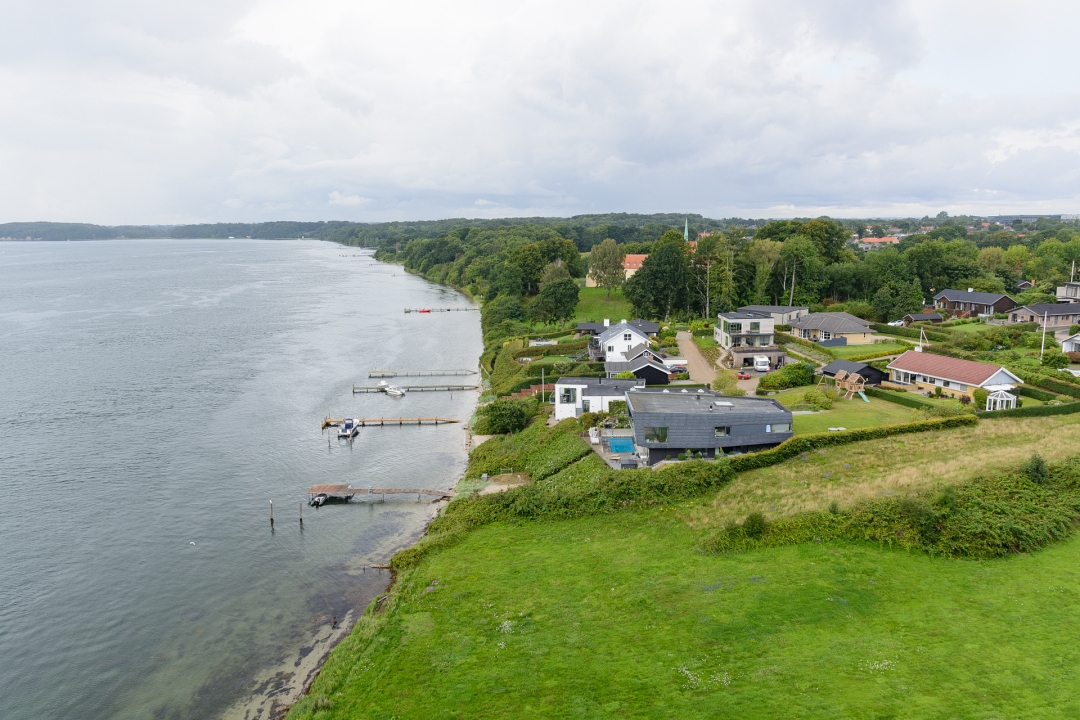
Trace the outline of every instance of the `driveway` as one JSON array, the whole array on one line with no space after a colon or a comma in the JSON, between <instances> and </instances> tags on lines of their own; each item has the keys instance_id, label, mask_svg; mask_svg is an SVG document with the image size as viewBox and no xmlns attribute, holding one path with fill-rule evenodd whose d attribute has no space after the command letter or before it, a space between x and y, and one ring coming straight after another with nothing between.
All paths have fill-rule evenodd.
<instances>
[{"instance_id":1,"label":"driveway","mask_svg":"<svg viewBox=\"0 0 1080 720\"><path fill-rule=\"evenodd\" d=\"M696 383L711 384L718 368L713 367L702 354L697 344L693 341L691 333L687 331L679 331L676 337L681 356L686 359L690 380Z\"/></svg>"}]
</instances>

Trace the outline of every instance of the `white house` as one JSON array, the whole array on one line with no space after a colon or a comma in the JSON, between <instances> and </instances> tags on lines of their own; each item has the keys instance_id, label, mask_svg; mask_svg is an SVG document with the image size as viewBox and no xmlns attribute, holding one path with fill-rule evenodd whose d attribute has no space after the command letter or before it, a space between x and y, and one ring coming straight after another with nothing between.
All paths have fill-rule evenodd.
<instances>
[{"instance_id":1,"label":"white house","mask_svg":"<svg viewBox=\"0 0 1080 720\"><path fill-rule=\"evenodd\" d=\"M1062 341L1061 346L1063 352L1080 352L1080 333L1076 333Z\"/></svg>"},{"instance_id":2,"label":"white house","mask_svg":"<svg viewBox=\"0 0 1080 720\"><path fill-rule=\"evenodd\" d=\"M610 402L625 400L626 393L634 388L645 386L645 379L624 379L569 377L562 377L555 384L555 407L554 416L556 421L580 416L584 412L609 411Z\"/></svg>"},{"instance_id":3,"label":"white house","mask_svg":"<svg viewBox=\"0 0 1080 720\"><path fill-rule=\"evenodd\" d=\"M604 357L605 361L612 361L621 362L630 359L626 356L636 347L643 344L647 346L650 342L647 334L641 329L623 320L619 323L612 326L602 333L594 341L598 346Z\"/></svg>"},{"instance_id":4,"label":"white house","mask_svg":"<svg viewBox=\"0 0 1080 720\"><path fill-rule=\"evenodd\" d=\"M909 350L887 365L892 383L910 387L910 390L935 392L939 387L948 396L972 395L976 388L995 389L1015 386L1024 383L1021 379L1002 366L988 364L938 355L932 353Z\"/></svg>"},{"instance_id":5,"label":"white house","mask_svg":"<svg viewBox=\"0 0 1080 720\"><path fill-rule=\"evenodd\" d=\"M809 307L803 306L750 305L737 308L740 313L759 313L771 315L777 324L790 325L802 317L809 314Z\"/></svg>"}]
</instances>

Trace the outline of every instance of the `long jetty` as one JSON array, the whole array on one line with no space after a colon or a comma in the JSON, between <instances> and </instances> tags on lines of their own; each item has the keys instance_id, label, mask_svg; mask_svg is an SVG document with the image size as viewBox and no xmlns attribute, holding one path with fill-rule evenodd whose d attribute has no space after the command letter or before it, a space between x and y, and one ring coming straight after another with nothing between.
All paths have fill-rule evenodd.
<instances>
[{"instance_id":1,"label":"long jetty","mask_svg":"<svg viewBox=\"0 0 1080 720\"><path fill-rule=\"evenodd\" d=\"M461 420L436 417L421 417L409 418L401 417L385 418L382 417L378 418L356 418L354 421L362 427L369 426L400 425L398 426L413 425L432 424L436 425L441 424L459 423ZM322 429L342 424L345 419L334 419L327 417L322 421Z\"/></svg>"},{"instance_id":2,"label":"long jetty","mask_svg":"<svg viewBox=\"0 0 1080 720\"><path fill-rule=\"evenodd\" d=\"M451 385L444 384L440 385L403 385L398 387L408 392L422 392L441 391L446 392L476 390L481 389L477 386L473 385ZM353 385L352 391L354 394L365 393L373 393L386 392L388 386L363 386Z\"/></svg>"},{"instance_id":3,"label":"long jetty","mask_svg":"<svg viewBox=\"0 0 1080 720\"><path fill-rule=\"evenodd\" d=\"M350 485L342 484L317 484L310 487L308 492L309 496L320 494L350 498L356 495L368 494L372 495L401 494L431 495L446 498L452 497L456 494L451 491L445 491L422 488L377 488L373 487L361 488L355 488Z\"/></svg>"},{"instance_id":4,"label":"long jetty","mask_svg":"<svg viewBox=\"0 0 1080 720\"><path fill-rule=\"evenodd\" d=\"M423 309L405 308L404 313L430 313L445 312L466 311L464 312L473 311L478 311L479 308L470 307L466 308L421 308Z\"/></svg>"},{"instance_id":5,"label":"long jetty","mask_svg":"<svg viewBox=\"0 0 1080 720\"><path fill-rule=\"evenodd\" d=\"M477 374L477 370L459 369L452 369L450 370L370 370L368 376L370 378L400 377L417 376L455 376L472 375Z\"/></svg>"}]
</instances>

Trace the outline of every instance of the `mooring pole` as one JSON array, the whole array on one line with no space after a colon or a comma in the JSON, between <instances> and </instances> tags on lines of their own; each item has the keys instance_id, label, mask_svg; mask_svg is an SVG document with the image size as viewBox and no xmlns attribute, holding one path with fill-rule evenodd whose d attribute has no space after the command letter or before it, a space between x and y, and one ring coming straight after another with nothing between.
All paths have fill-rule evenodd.
<instances>
[{"instance_id":1,"label":"mooring pole","mask_svg":"<svg viewBox=\"0 0 1080 720\"><path fill-rule=\"evenodd\" d=\"M303 511L303 503L302 500L299 504L300 510L299 517L301 525L303 523L303 519L302 515Z\"/></svg>"},{"instance_id":2,"label":"mooring pole","mask_svg":"<svg viewBox=\"0 0 1080 720\"><path fill-rule=\"evenodd\" d=\"M271 499L270 504L270 522L273 527L274 522L273 511L273 503Z\"/></svg>"}]
</instances>

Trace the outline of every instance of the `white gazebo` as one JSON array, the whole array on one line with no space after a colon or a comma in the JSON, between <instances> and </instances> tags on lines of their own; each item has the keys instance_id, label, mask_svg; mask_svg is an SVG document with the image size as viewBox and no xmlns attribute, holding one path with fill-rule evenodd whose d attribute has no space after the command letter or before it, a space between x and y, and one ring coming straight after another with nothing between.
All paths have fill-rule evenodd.
<instances>
[{"instance_id":1,"label":"white gazebo","mask_svg":"<svg viewBox=\"0 0 1080 720\"><path fill-rule=\"evenodd\" d=\"M1017 404L1017 397L1007 391L1014 389L1012 385L1003 384L987 386L984 389L991 392L987 398L985 410L990 411L1010 409L1016 408Z\"/></svg>"}]
</instances>

